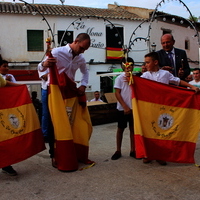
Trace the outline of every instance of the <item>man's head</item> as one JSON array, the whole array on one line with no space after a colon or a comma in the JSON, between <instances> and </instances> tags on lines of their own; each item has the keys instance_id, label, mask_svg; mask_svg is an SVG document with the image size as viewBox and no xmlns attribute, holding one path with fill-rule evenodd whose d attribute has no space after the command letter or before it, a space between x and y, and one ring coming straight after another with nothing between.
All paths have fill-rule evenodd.
<instances>
[{"instance_id":1,"label":"man's head","mask_svg":"<svg viewBox=\"0 0 200 200\"><path fill-rule=\"evenodd\" d=\"M189 74L185 79L186 82L189 82L193 80L193 78L192 74Z\"/></svg>"},{"instance_id":2,"label":"man's head","mask_svg":"<svg viewBox=\"0 0 200 200\"><path fill-rule=\"evenodd\" d=\"M150 53L149 53L144 56L145 58L145 63L146 63L145 65L147 69L147 71L154 71L158 69L159 65L159 58L157 53L156 52L152 52Z\"/></svg>"},{"instance_id":3,"label":"man's head","mask_svg":"<svg viewBox=\"0 0 200 200\"><path fill-rule=\"evenodd\" d=\"M170 34L166 34L162 35L161 39L161 43L163 50L168 52L172 51L173 47L175 43L175 41L172 35Z\"/></svg>"},{"instance_id":4,"label":"man's head","mask_svg":"<svg viewBox=\"0 0 200 200\"><path fill-rule=\"evenodd\" d=\"M193 77L195 81L200 81L200 69L199 68L195 68L193 71Z\"/></svg>"},{"instance_id":5,"label":"man's head","mask_svg":"<svg viewBox=\"0 0 200 200\"><path fill-rule=\"evenodd\" d=\"M144 61L141 67L141 73L143 73L147 71L146 64Z\"/></svg>"},{"instance_id":6,"label":"man's head","mask_svg":"<svg viewBox=\"0 0 200 200\"><path fill-rule=\"evenodd\" d=\"M130 57L126 58L128 59L124 58L122 59L121 62L121 68L124 70L122 71L128 72L132 72L134 67L134 60Z\"/></svg>"},{"instance_id":7,"label":"man's head","mask_svg":"<svg viewBox=\"0 0 200 200\"><path fill-rule=\"evenodd\" d=\"M6 75L8 73L9 69L8 65L8 61L5 60L1 60L0 63L0 72L2 75Z\"/></svg>"},{"instance_id":8,"label":"man's head","mask_svg":"<svg viewBox=\"0 0 200 200\"><path fill-rule=\"evenodd\" d=\"M32 99L36 99L37 97L37 92L36 91L32 91L31 96L32 94Z\"/></svg>"},{"instance_id":9,"label":"man's head","mask_svg":"<svg viewBox=\"0 0 200 200\"><path fill-rule=\"evenodd\" d=\"M70 44L70 46L74 55L74 56L78 55L82 53L90 47L91 39L90 41L90 36L86 33L80 33L76 38L72 44Z\"/></svg>"},{"instance_id":10,"label":"man's head","mask_svg":"<svg viewBox=\"0 0 200 200\"><path fill-rule=\"evenodd\" d=\"M185 78L184 77L184 72L183 68L179 68L178 73L178 77L181 79Z\"/></svg>"},{"instance_id":11,"label":"man's head","mask_svg":"<svg viewBox=\"0 0 200 200\"><path fill-rule=\"evenodd\" d=\"M100 96L100 95L99 91L95 91L94 94L95 99L98 100Z\"/></svg>"}]
</instances>

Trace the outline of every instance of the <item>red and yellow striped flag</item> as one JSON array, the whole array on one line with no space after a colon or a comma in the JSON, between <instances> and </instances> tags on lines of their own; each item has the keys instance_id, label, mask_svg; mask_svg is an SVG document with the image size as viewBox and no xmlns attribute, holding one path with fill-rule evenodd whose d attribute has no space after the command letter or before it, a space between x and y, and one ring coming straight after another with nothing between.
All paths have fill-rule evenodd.
<instances>
[{"instance_id":1,"label":"red and yellow striped flag","mask_svg":"<svg viewBox=\"0 0 200 200\"><path fill-rule=\"evenodd\" d=\"M194 154L200 126L200 95L191 90L169 85L164 84L138 77L134 76L134 82L131 86L133 90L132 101L133 107L135 136L137 157L146 157L151 160L162 160L171 162L188 163L194 163Z\"/></svg>"},{"instance_id":2,"label":"red and yellow striped flag","mask_svg":"<svg viewBox=\"0 0 200 200\"><path fill-rule=\"evenodd\" d=\"M64 73L57 75L57 70L56 66L51 68L50 69L50 84L49 103L49 107L53 125L54 126L55 144L54 153L55 151L55 157L58 169L64 171L74 171L78 169L78 161L85 163L89 162L88 161L89 145L89 141L92 131L92 126L88 109L86 105L86 97L83 102L81 98L77 96L77 91L76 84L72 80L68 78L66 74Z\"/></svg>"},{"instance_id":3,"label":"red and yellow striped flag","mask_svg":"<svg viewBox=\"0 0 200 200\"><path fill-rule=\"evenodd\" d=\"M108 47L106 49L106 59L109 60L120 60L125 56L124 53L123 49L122 48L118 48Z\"/></svg>"},{"instance_id":4,"label":"red and yellow striped flag","mask_svg":"<svg viewBox=\"0 0 200 200\"><path fill-rule=\"evenodd\" d=\"M0 88L1 97L0 100L0 161L0 168L22 161L44 150L45 146L43 137L38 117L29 95L26 85L20 85L22 86L8 87L4 87Z\"/></svg>"}]
</instances>

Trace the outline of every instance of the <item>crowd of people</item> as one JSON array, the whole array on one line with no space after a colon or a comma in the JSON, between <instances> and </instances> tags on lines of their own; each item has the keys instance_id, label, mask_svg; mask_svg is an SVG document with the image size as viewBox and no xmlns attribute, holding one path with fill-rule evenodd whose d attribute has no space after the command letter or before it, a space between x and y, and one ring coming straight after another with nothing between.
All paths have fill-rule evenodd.
<instances>
[{"instance_id":1,"label":"crowd of people","mask_svg":"<svg viewBox=\"0 0 200 200\"><path fill-rule=\"evenodd\" d=\"M64 46L52 49L50 54L46 56L44 60L38 65L38 72L42 82L42 102L38 101L34 92L32 94L32 99L36 109L42 104L42 109L41 126L45 141L49 142L49 151L52 162L52 166L56 168L57 166L54 153L54 144L55 140L51 116L50 115L48 104L48 96L50 80L49 71L50 68L56 66L59 74L63 72L73 81L78 68L81 71L82 77L78 91L78 95L84 95L87 84L88 83L89 73L87 69L85 60L82 54L90 47L90 35L81 32L71 44ZM190 73L190 68L187 60L187 56L185 51L174 47L175 41L171 34L166 34L161 37L162 49L156 52L147 53L144 57L144 62L141 67L140 77L168 84L179 85L194 90L198 93L200 86L200 68L194 68L192 76ZM131 90L128 83L128 79L132 73L134 66L134 60L130 57L122 59L121 66L124 72L116 78L114 86L116 98L117 98L118 121L116 137L116 150L110 159L115 160L119 159L122 155L121 149L124 130L129 125L130 137L130 156L136 159L143 159L143 163L149 163L152 161L147 158L137 158L134 139L134 126L133 124L134 118L132 110L131 95ZM17 85L14 76L8 73L8 61L2 60L0 64L0 87ZM17 175L17 172L10 166L5 166L2 170L10 175ZM94 91L94 98L89 101L102 101L99 91ZM161 160L157 160L158 163L165 166L167 163Z\"/></svg>"}]
</instances>

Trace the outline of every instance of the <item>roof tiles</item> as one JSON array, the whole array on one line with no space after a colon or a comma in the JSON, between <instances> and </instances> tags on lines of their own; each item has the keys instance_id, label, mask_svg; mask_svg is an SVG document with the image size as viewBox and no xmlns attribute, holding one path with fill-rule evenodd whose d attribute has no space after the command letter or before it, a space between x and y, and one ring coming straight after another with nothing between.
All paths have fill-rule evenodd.
<instances>
[{"instance_id":1,"label":"roof tiles","mask_svg":"<svg viewBox=\"0 0 200 200\"><path fill-rule=\"evenodd\" d=\"M86 17L84 16L93 17L100 17L113 19L132 20L143 20L143 18L139 17L137 14L129 12L126 10L122 8L118 7L114 9L109 9L91 8L87 7L71 6L63 5L43 4L28 4L24 7L24 3L18 3L0 2L0 13L5 13L26 14L31 14L35 11L37 11L43 15L71 16L80 17Z\"/></svg>"}]
</instances>

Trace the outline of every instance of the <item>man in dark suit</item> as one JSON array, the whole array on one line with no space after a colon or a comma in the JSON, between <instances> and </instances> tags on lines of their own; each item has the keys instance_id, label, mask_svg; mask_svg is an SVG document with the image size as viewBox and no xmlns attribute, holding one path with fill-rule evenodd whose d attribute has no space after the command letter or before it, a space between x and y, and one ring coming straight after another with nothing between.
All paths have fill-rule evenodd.
<instances>
[{"instance_id":1,"label":"man in dark suit","mask_svg":"<svg viewBox=\"0 0 200 200\"><path fill-rule=\"evenodd\" d=\"M161 38L161 44L163 48L157 52L159 56L159 64L161 68L169 71L173 73L173 75L180 78L184 80L190 73L190 68L187 60L187 56L185 51L181 49L174 48L175 41L172 35L170 34L164 34ZM180 76L180 71L184 72Z\"/></svg>"}]
</instances>

